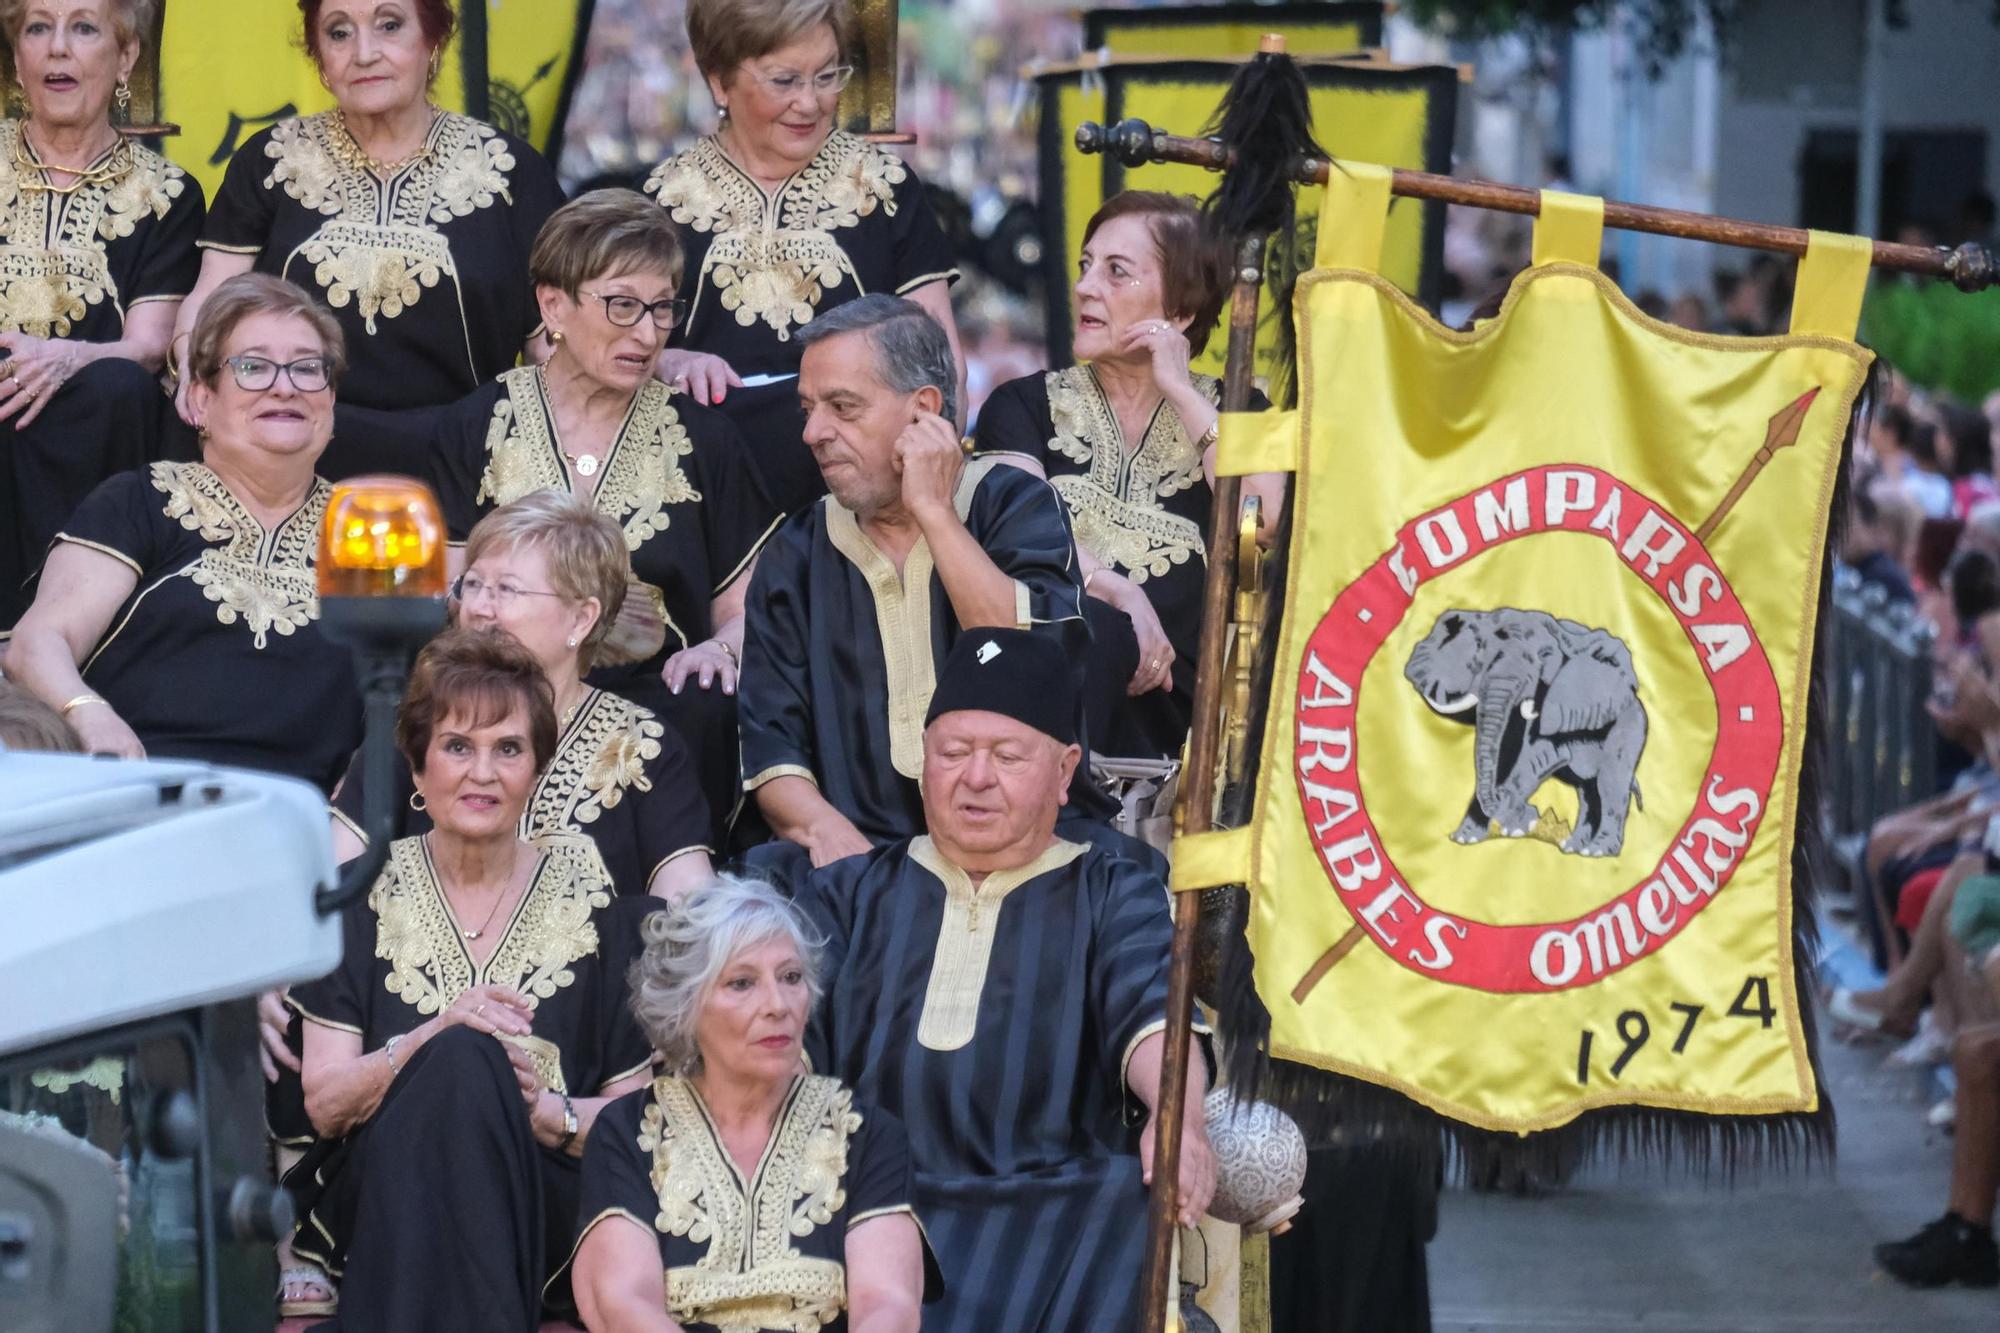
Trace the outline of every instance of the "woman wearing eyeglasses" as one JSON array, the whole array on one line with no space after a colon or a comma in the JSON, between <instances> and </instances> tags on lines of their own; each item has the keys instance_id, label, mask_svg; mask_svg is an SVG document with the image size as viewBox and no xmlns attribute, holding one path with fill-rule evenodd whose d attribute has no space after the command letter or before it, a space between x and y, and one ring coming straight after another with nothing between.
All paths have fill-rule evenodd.
<instances>
[{"instance_id":1,"label":"woman wearing eyeglasses","mask_svg":"<svg viewBox=\"0 0 2000 1333\"><path fill-rule=\"evenodd\" d=\"M200 306L217 284L232 274L253 270L288 278L320 296L344 327L351 358L336 435L321 472L334 477L386 467L409 471L407 456L427 439L429 410L449 405L525 357L537 360L546 350L535 336L539 318L526 272L526 255L541 224L563 200L553 169L532 146L499 128L434 105L430 95L457 23L452 0L299 0L301 42L336 104L333 110L285 119L248 137L234 153L203 230L200 278L181 313L173 342L180 356ZM189 426L203 425L199 405L183 390L177 406Z\"/></svg>"},{"instance_id":2,"label":"woman wearing eyeglasses","mask_svg":"<svg viewBox=\"0 0 2000 1333\"><path fill-rule=\"evenodd\" d=\"M835 127L836 106L854 71L846 61L856 44L856 22L847 0L688 0L686 22L692 52L722 115L721 128L657 167L644 187L681 227L688 265L678 292L688 303L688 314L661 365L664 379L683 380L696 400L723 406L751 441L767 487L783 512L794 512L826 492L803 435L796 382L800 351L792 334L816 315L865 293L884 292L915 299L945 328L958 363L959 403L964 399L965 367L947 289L958 276L953 254L913 170L890 152Z\"/></svg>"},{"instance_id":3,"label":"woman wearing eyeglasses","mask_svg":"<svg viewBox=\"0 0 2000 1333\"><path fill-rule=\"evenodd\" d=\"M361 738L361 710L351 654L319 632L314 560L330 487L313 472L332 430L334 392L345 358L340 326L307 293L280 279L246 273L220 286L205 305L190 347L192 392L208 423L202 463L161 463L113 477L95 490L66 522L46 562L35 597L6 651L5 673L61 712L90 751L120 755L187 758L290 774L329 791Z\"/></svg>"},{"instance_id":4,"label":"woman wearing eyeglasses","mask_svg":"<svg viewBox=\"0 0 2000 1333\"><path fill-rule=\"evenodd\" d=\"M619 524L638 586L626 603L625 622L645 621L658 648L635 663L592 671L589 682L656 713L678 731L690 750L719 835L739 801L734 692L743 631L743 599L757 552L779 518L752 468L743 438L727 417L658 381L653 370L678 313L681 252L675 229L665 215L631 190L600 190L567 204L550 218L534 245L529 266L553 352L544 364L511 370L441 414L431 453L431 469L454 540L462 539L482 513L536 491L570 491Z\"/></svg>"}]
</instances>

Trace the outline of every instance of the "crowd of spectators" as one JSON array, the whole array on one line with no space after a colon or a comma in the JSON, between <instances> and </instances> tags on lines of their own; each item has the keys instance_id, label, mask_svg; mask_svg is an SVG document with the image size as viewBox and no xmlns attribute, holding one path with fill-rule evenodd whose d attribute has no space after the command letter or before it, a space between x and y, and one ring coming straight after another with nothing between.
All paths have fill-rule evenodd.
<instances>
[{"instance_id":1,"label":"crowd of spectators","mask_svg":"<svg viewBox=\"0 0 2000 1333\"><path fill-rule=\"evenodd\" d=\"M1893 1037L1901 1043L1888 1059L1910 1067L1948 1066L1954 1086L1931 1112L1931 1124L1954 1131L1952 1183L1945 1214L1905 1240L1877 1246L1876 1259L1893 1276L1912 1285L2000 1283L1992 1230L1996 1190L2000 1190L2000 877L2000 588L2000 497L1996 495L1991 444L2000 397L1976 408L1916 389L1884 364L1854 443L1841 559L1854 576L1860 606L1877 612L1896 607L1897 624L1922 627L1933 688L1924 705L1934 731L1939 791L1876 820L1856 858L1854 910L1885 980L1874 989L1832 987L1826 1004L1837 1029L1852 1037ZM1916 701L1884 699L1874 706L1893 709Z\"/></svg>"}]
</instances>

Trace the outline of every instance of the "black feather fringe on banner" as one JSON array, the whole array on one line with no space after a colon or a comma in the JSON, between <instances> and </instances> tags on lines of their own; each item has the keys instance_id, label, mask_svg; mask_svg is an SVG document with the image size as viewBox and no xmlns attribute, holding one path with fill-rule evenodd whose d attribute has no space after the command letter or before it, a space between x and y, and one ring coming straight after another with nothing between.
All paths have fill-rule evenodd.
<instances>
[{"instance_id":1,"label":"black feather fringe on banner","mask_svg":"<svg viewBox=\"0 0 2000 1333\"><path fill-rule=\"evenodd\" d=\"M1525 1135L1480 1130L1448 1119L1391 1089L1268 1055L1269 1013L1249 982L1250 951L1239 927L1232 940L1203 942L1220 956L1205 964L1220 984L1201 996L1216 1012L1227 1050L1228 1071L1239 1097L1271 1101L1298 1122L1309 1143L1373 1141L1421 1155L1443 1152L1476 1184L1562 1180L1585 1162L1599 1160L1653 1167L1732 1184L1739 1175L1831 1164L1835 1150L1835 1112L1822 1075L1813 1000L1818 942L1816 885L1832 871L1823 836L1821 791L1830 729L1825 683L1831 664L1833 560L1845 529L1852 445L1863 413L1854 413L1843 443L1818 593L1813 663L1806 706L1806 738L1800 774L1792 870L1793 981L1818 1105L1813 1112L1726 1116L1644 1107L1605 1108L1586 1112L1562 1128ZM1285 585L1284 563L1273 559L1265 582L1270 591L1251 697L1269 699ZM1252 721L1252 773L1225 789L1219 827L1239 827L1251 817L1264 722L1262 709ZM1290 496L1275 551L1289 551ZM1248 894L1237 888L1242 904L1238 912L1247 914Z\"/></svg>"},{"instance_id":2,"label":"black feather fringe on banner","mask_svg":"<svg viewBox=\"0 0 2000 1333\"><path fill-rule=\"evenodd\" d=\"M1302 156L1329 157L1314 139L1308 85L1296 62L1282 53L1261 52L1240 67L1204 132L1234 152L1233 164L1203 207L1213 245L1232 256L1241 237L1268 238L1266 272L1273 277L1276 372L1271 378L1269 398L1281 406L1295 405L1295 335L1291 301L1297 278L1310 264L1298 261L1295 231L1295 169Z\"/></svg>"}]
</instances>

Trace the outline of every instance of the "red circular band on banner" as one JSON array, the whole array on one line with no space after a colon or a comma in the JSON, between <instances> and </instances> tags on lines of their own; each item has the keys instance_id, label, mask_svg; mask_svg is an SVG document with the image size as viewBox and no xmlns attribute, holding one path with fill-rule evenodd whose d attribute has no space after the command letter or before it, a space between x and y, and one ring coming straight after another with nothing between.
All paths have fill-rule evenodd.
<instances>
[{"instance_id":1,"label":"red circular band on banner","mask_svg":"<svg viewBox=\"0 0 2000 1333\"><path fill-rule=\"evenodd\" d=\"M1386 954L1419 975L1490 992L1531 993L1585 987L1628 966L1671 940L1727 883L1757 835L1785 739L1780 696L1768 657L1733 590L1696 536L1656 502L1600 469L1562 464L1509 474L1415 519L1399 531L1394 546L1340 593L1309 637L1299 676L1294 770L1306 825L1331 884L1359 925ZM1605 904L1570 920L1500 926L1435 909L1400 875L1378 834L1361 787L1357 721L1364 671L1405 616L1417 588L1506 542L1555 531L1603 538L1625 566L1665 603L1688 637L1714 695L1718 730L1704 775L1678 833L1650 872ZM1552 875L1569 854L1550 844ZM1671 701L1655 701L1652 712L1664 721ZM1467 848L1467 873L1476 871L1477 851Z\"/></svg>"}]
</instances>

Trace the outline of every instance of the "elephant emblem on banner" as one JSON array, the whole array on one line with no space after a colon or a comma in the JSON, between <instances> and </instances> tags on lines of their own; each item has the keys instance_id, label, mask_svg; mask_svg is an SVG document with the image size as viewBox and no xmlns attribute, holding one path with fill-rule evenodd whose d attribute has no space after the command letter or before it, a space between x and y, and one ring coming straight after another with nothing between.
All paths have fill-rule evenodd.
<instances>
[{"instance_id":1,"label":"elephant emblem on banner","mask_svg":"<svg viewBox=\"0 0 2000 1333\"><path fill-rule=\"evenodd\" d=\"M1411 655L1403 674L1435 714L1473 727L1474 792L1453 840L1464 845L1484 841L1494 826L1506 837L1528 837L1543 817L1529 799L1550 776L1576 789L1580 808L1574 828L1559 846L1564 853L1594 857L1620 854L1631 804L1644 805L1635 775L1647 736L1648 725L1628 647L1612 634L1538 611L1502 609L1445 611Z\"/></svg>"}]
</instances>

